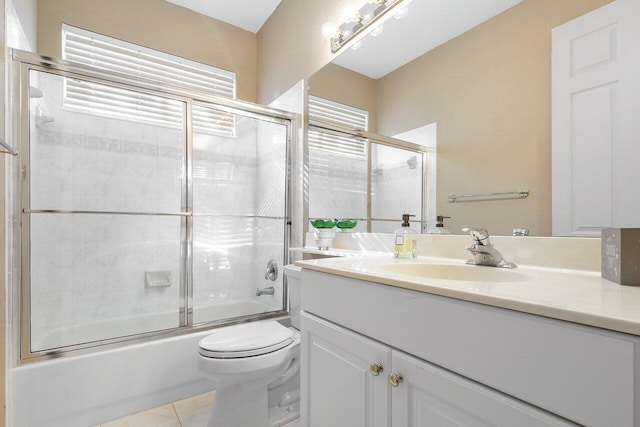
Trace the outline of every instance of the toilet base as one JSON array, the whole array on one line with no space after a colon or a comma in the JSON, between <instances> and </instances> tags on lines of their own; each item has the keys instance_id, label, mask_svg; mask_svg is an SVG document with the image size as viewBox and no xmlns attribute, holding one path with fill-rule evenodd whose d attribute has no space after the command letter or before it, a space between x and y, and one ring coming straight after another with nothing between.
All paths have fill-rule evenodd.
<instances>
[{"instance_id":1,"label":"toilet base","mask_svg":"<svg viewBox=\"0 0 640 427\"><path fill-rule=\"evenodd\" d=\"M233 426L252 427L279 427L292 421L299 417L300 411L299 398L294 400L290 404L282 406L277 405L268 409L268 394L266 390L261 388L244 388L238 384L216 391L214 402L209 422L207 427L229 427ZM269 420L266 426L263 421L267 419ZM294 394L299 394L299 390L295 390ZM241 406L237 404L243 402Z\"/></svg>"},{"instance_id":2,"label":"toilet base","mask_svg":"<svg viewBox=\"0 0 640 427\"><path fill-rule=\"evenodd\" d=\"M281 407L277 406L269 409L269 422L268 427L280 427L300 417L300 403L298 402L291 405L285 407Z\"/></svg>"},{"instance_id":3,"label":"toilet base","mask_svg":"<svg viewBox=\"0 0 640 427\"><path fill-rule=\"evenodd\" d=\"M265 389L259 388L247 388L240 385L233 385L228 387L216 390L213 407L209 421L208 427L228 427L232 426L255 427L265 427L264 421L268 416L268 397ZM242 402L241 406L237 402Z\"/></svg>"}]
</instances>

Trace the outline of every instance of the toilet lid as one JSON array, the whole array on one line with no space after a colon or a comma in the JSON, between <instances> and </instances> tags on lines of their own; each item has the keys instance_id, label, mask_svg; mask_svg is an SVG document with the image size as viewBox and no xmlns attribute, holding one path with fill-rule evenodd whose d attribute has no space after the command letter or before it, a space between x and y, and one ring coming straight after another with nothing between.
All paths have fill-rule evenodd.
<instances>
[{"instance_id":1,"label":"toilet lid","mask_svg":"<svg viewBox=\"0 0 640 427\"><path fill-rule=\"evenodd\" d=\"M237 358L255 356L265 354L285 347L293 341L294 332L275 321L258 321L221 328L199 341L200 352L203 356L215 358Z\"/></svg>"}]
</instances>

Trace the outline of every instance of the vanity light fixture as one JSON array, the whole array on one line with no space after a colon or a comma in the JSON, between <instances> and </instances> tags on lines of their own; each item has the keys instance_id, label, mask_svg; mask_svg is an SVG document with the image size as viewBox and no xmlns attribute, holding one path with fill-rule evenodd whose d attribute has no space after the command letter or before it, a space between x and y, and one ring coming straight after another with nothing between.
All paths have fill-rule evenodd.
<instances>
[{"instance_id":1,"label":"vanity light fixture","mask_svg":"<svg viewBox=\"0 0 640 427\"><path fill-rule=\"evenodd\" d=\"M407 6L413 0L370 0L354 12L350 12L348 16L344 18L344 22L337 27L330 23L325 23L322 28L322 32L325 38L331 38L331 50L334 54L344 47L357 45L366 34L379 35L382 31L382 23L394 15L398 18L406 14Z\"/></svg>"}]
</instances>

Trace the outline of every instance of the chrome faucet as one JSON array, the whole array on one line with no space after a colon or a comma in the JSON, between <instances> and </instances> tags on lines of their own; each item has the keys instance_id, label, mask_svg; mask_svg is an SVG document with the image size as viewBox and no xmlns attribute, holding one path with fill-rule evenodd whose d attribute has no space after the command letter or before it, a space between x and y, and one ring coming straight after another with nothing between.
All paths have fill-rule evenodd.
<instances>
[{"instance_id":1,"label":"chrome faucet","mask_svg":"<svg viewBox=\"0 0 640 427\"><path fill-rule=\"evenodd\" d=\"M256 289L256 296L267 295L274 295L275 291L274 287L272 286L264 288L261 289L259 288Z\"/></svg>"},{"instance_id":2,"label":"chrome faucet","mask_svg":"<svg viewBox=\"0 0 640 427\"><path fill-rule=\"evenodd\" d=\"M274 281L277 279L278 275L278 270L277 263L275 260L271 259L270 261L269 259L265 272L265 280L269 280Z\"/></svg>"},{"instance_id":3,"label":"chrome faucet","mask_svg":"<svg viewBox=\"0 0 640 427\"><path fill-rule=\"evenodd\" d=\"M489 234L486 229L476 228L463 228L462 232L469 232L473 240L473 241L466 249L474 256L465 263L472 265L490 266L494 267L509 268L515 268L518 266L511 262L505 261L499 251L490 243Z\"/></svg>"}]
</instances>

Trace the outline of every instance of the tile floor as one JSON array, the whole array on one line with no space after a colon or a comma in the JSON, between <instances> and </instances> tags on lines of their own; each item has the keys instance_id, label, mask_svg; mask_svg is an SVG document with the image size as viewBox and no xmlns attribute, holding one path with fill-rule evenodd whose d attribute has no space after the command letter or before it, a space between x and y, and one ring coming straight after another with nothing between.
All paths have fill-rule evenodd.
<instances>
[{"instance_id":1,"label":"tile floor","mask_svg":"<svg viewBox=\"0 0 640 427\"><path fill-rule=\"evenodd\" d=\"M142 412L117 420L99 425L93 427L207 427L209 415L214 397L214 392L208 392L194 397L178 401ZM297 420L282 427L298 427L299 424Z\"/></svg>"}]
</instances>

